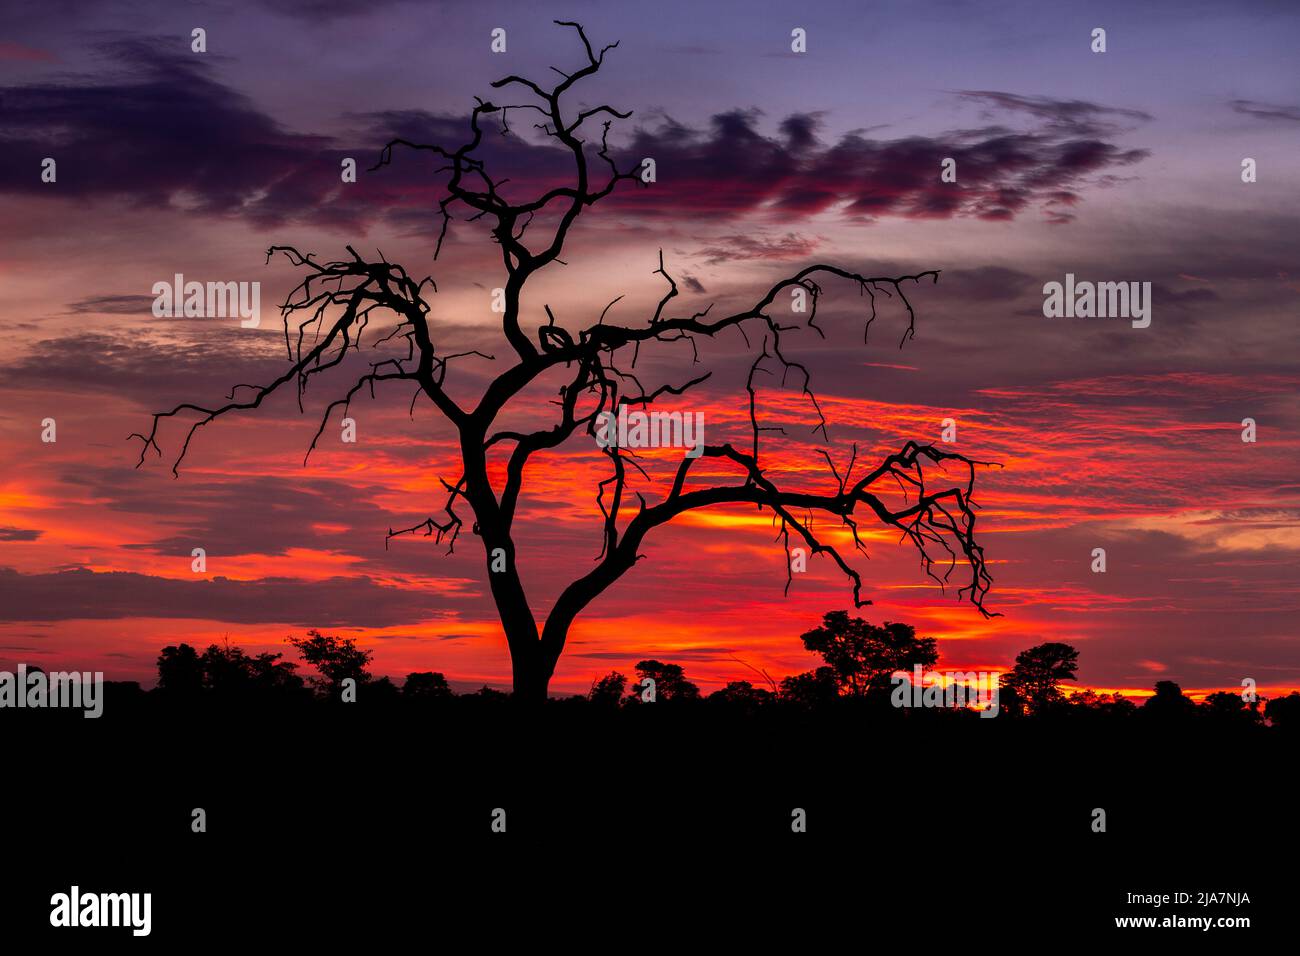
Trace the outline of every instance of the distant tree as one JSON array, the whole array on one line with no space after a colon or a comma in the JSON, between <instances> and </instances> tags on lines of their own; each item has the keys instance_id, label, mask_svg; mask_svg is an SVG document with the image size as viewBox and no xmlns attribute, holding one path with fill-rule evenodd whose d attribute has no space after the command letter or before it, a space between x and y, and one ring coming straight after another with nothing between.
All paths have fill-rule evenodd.
<instances>
[{"instance_id":1,"label":"distant tree","mask_svg":"<svg viewBox=\"0 0 1300 956\"><path fill-rule=\"evenodd\" d=\"M655 698L657 702L694 700L700 697L698 686L685 679L683 669L680 665L665 663L655 660L642 660L634 666L639 679L630 689L627 701L635 703L641 702L646 678L653 679L655 688Z\"/></svg>"},{"instance_id":2,"label":"distant tree","mask_svg":"<svg viewBox=\"0 0 1300 956\"><path fill-rule=\"evenodd\" d=\"M626 676L615 670L594 681L587 696L588 700L594 704L607 707L617 707L626 690L627 682Z\"/></svg>"},{"instance_id":3,"label":"distant tree","mask_svg":"<svg viewBox=\"0 0 1300 956\"><path fill-rule=\"evenodd\" d=\"M1247 704L1240 692L1221 691L1208 694L1200 706L1200 710L1207 716L1216 720L1251 724L1259 722L1263 716L1259 711L1258 700Z\"/></svg>"},{"instance_id":4,"label":"distant tree","mask_svg":"<svg viewBox=\"0 0 1300 956\"><path fill-rule=\"evenodd\" d=\"M1030 713L1038 713L1062 702L1064 697L1059 685L1062 681L1075 679L1079 652L1067 643L1047 642L1018 653L1013 669L1001 678L1001 689L1008 689L1025 703Z\"/></svg>"},{"instance_id":5,"label":"distant tree","mask_svg":"<svg viewBox=\"0 0 1300 956\"><path fill-rule=\"evenodd\" d=\"M1152 718L1171 719L1189 718L1194 714L1196 706L1194 702L1183 694L1179 685L1172 681L1157 681L1154 687L1155 694L1145 702L1141 711L1144 717Z\"/></svg>"},{"instance_id":6,"label":"distant tree","mask_svg":"<svg viewBox=\"0 0 1300 956\"><path fill-rule=\"evenodd\" d=\"M445 700L454 696L444 675L439 672L414 672L407 675L402 688L403 698L422 701Z\"/></svg>"},{"instance_id":7,"label":"distant tree","mask_svg":"<svg viewBox=\"0 0 1300 956\"><path fill-rule=\"evenodd\" d=\"M228 699L256 696L289 695L301 692L304 687L303 679L296 674L296 664L280 660L283 655L267 653L251 656L238 646L211 644L200 658L205 689L213 695Z\"/></svg>"},{"instance_id":8,"label":"distant tree","mask_svg":"<svg viewBox=\"0 0 1300 956\"><path fill-rule=\"evenodd\" d=\"M998 694L999 702L999 713L1013 718L1018 718L1026 715L1028 708L1027 702L1019 690L1014 686L1007 683L1007 674L1000 677Z\"/></svg>"},{"instance_id":9,"label":"distant tree","mask_svg":"<svg viewBox=\"0 0 1300 956\"><path fill-rule=\"evenodd\" d=\"M1069 694L1068 703L1072 706L1107 716L1129 716L1136 712L1137 708L1136 704L1119 693L1105 694L1099 694L1089 689Z\"/></svg>"},{"instance_id":10,"label":"distant tree","mask_svg":"<svg viewBox=\"0 0 1300 956\"><path fill-rule=\"evenodd\" d=\"M344 679L352 678L358 686L369 682L373 676L365 669L372 656L372 652L357 648L355 639L324 635L314 629L308 631L306 637L289 637L287 641L297 649L305 661L319 672L323 679L312 681L318 688L329 695L336 694Z\"/></svg>"},{"instance_id":11,"label":"distant tree","mask_svg":"<svg viewBox=\"0 0 1300 956\"><path fill-rule=\"evenodd\" d=\"M252 680L252 661L239 646L223 646L212 643L203 654L201 659L206 689L216 695L230 697L246 694L251 688Z\"/></svg>"},{"instance_id":12,"label":"distant tree","mask_svg":"<svg viewBox=\"0 0 1300 956\"><path fill-rule=\"evenodd\" d=\"M305 688L303 680L296 673L296 665L282 660L282 655L266 653L251 656L238 646L211 644L201 655L189 644L164 647L157 659L159 678L158 691L169 699L195 699L205 696L226 700L241 700L251 698L285 698L301 694Z\"/></svg>"},{"instance_id":13,"label":"distant tree","mask_svg":"<svg viewBox=\"0 0 1300 956\"><path fill-rule=\"evenodd\" d=\"M139 683L135 681L110 681L106 680L103 685L104 705L104 711L116 714L126 714L144 705L148 700L148 695L142 689Z\"/></svg>"},{"instance_id":14,"label":"distant tree","mask_svg":"<svg viewBox=\"0 0 1300 956\"><path fill-rule=\"evenodd\" d=\"M850 618L847 611L831 611L824 615L822 625L800 636L805 648L821 655L834 674L843 692L851 696L862 696L871 691L890 691L891 675L898 671L910 671L917 665L928 667L936 664L938 657L935 638L917 638L913 627L907 624L886 622L883 626L872 625L859 618Z\"/></svg>"},{"instance_id":15,"label":"distant tree","mask_svg":"<svg viewBox=\"0 0 1300 956\"><path fill-rule=\"evenodd\" d=\"M271 695L286 696L300 695L306 691L305 681L296 672L298 667L295 663L282 660L282 654L265 652L250 658L251 684L258 693Z\"/></svg>"},{"instance_id":16,"label":"distant tree","mask_svg":"<svg viewBox=\"0 0 1300 956\"><path fill-rule=\"evenodd\" d=\"M204 672L200 657L195 648L185 643L178 645L164 647L157 658L158 680L158 689L169 696L188 698L195 698L204 690Z\"/></svg>"},{"instance_id":17,"label":"distant tree","mask_svg":"<svg viewBox=\"0 0 1300 956\"><path fill-rule=\"evenodd\" d=\"M402 698L401 690L386 675L378 678L372 678L366 682L365 689L366 700L368 704L392 704Z\"/></svg>"},{"instance_id":18,"label":"distant tree","mask_svg":"<svg viewBox=\"0 0 1300 956\"><path fill-rule=\"evenodd\" d=\"M463 698L489 704L500 704L509 700L511 695L485 685L477 691Z\"/></svg>"},{"instance_id":19,"label":"distant tree","mask_svg":"<svg viewBox=\"0 0 1300 956\"><path fill-rule=\"evenodd\" d=\"M1270 699L1265 706L1265 715L1272 726L1286 730L1300 730L1300 693L1292 691L1288 696Z\"/></svg>"},{"instance_id":20,"label":"distant tree","mask_svg":"<svg viewBox=\"0 0 1300 956\"><path fill-rule=\"evenodd\" d=\"M714 706L745 713L750 713L772 700L774 696L771 691L763 688L756 688L748 681L732 681L707 697L707 701Z\"/></svg>"},{"instance_id":21,"label":"distant tree","mask_svg":"<svg viewBox=\"0 0 1300 956\"><path fill-rule=\"evenodd\" d=\"M840 694L840 683L834 669L828 666L822 666L815 670L794 675L783 678L780 683L779 696L781 700L806 708L816 708L824 706L836 700Z\"/></svg>"}]
</instances>

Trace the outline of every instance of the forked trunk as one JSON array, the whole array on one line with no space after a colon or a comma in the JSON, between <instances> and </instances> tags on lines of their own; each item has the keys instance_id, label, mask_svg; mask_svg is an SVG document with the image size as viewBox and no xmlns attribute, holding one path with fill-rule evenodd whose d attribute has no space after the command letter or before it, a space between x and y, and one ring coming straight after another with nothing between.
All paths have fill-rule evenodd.
<instances>
[{"instance_id":1,"label":"forked trunk","mask_svg":"<svg viewBox=\"0 0 1300 956\"><path fill-rule=\"evenodd\" d=\"M513 688L513 701L530 706L539 706L547 700L550 675L538 659L540 655L515 654L512 650Z\"/></svg>"}]
</instances>

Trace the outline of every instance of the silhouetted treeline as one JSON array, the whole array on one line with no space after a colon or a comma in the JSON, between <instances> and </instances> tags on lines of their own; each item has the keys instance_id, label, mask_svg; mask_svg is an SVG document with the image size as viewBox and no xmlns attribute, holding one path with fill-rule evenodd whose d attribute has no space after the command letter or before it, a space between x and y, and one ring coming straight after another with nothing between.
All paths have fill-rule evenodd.
<instances>
[{"instance_id":1,"label":"silhouetted treeline","mask_svg":"<svg viewBox=\"0 0 1300 956\"><path fill-rule=\"evenodd\" d=\"M594 681L586 694L552 698L547 706L572 712L629 713L653 704L678 714L715 717L802 713L918 720L980 720L978 708L965 706L899 707L896 697L900 674L933 674L939 658L934 638L918 637L912 626L895 622L877 626L836 610L825 615L821 625L800 636L804 646L825 661L816 669L776 680L757 668L758 681L735 680L706 696L679 665L648 658L635 664L633 679L615 670ZM370 673L371 652L357 647L355 640L308 631L306 636L287 639L314 673L303 676L298 665L277 653L248 654L241 647L213 644L202 651L184 643L163 648L157 659L158 684L148 692L133 682L106 682L105 709L222 707L291 709L364 703L366 711L451 709L460 712L508 707L511 695L486 686L472 693L454 693L442 672L412 672L399 682ZM1243 692L1216 692L1195 703L1172 681L1156 682L1153 695L1140 703L1117 693L1066 692L1061 685L1076 678L1078 651L1066 643L1048 642L1022 651L998 682L997 720L1115 723L1138 720L1152 726L1194 723L1219 728L1275 727L1300 730L1300 692L1269 700Z\"/></svg>"}]
</instances>

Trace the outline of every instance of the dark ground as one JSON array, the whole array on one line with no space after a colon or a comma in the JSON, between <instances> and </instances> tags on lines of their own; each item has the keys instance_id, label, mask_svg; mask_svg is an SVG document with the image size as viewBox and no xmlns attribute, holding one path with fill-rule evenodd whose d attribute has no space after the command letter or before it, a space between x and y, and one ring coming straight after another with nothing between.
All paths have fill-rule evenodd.
<instances>
[{"instance_id":1,"label":"dark ground","mask_svg":"<svg viewBox=\"0 0 1300 956\"><path fill-rule=\"evenodd\" d=\"M1295 931L1295 737L1262 728L1048 725L1030 721L714 715L669 705L614 713L556 707L524 720L508 708L375 714L344 706L299 713L185 711L101 717L5 715L0 731L9 743L1 791L7 831L0 919L6 945L32 934L94 952L126 947L190 952L187 942L248 943L267 938L313 947L410 939L435 948L470 939L491 950L518 941L548 947L784 949L818 952L843 946L985 951L1029 938L1054 951L1066 941L1133 936L1137 947L1162 939L1177 947L1270 941ZM153 893L153 933L137 940L125 929L51 929L50 896L76 883L86 891ZM1114 916L1250 916L1251 929L1115 929ZM1126 904L1128 892L1246 891L1250 904L1153 908ZM794 807L807 810L807 833L790 832ZM207 833L190 832L194 807L207 811ZM507 832L491 832L492 810L506 809ZM1105 808L1107 832L1092 832L1092 810Z\"/></svg>"}]
</instances>

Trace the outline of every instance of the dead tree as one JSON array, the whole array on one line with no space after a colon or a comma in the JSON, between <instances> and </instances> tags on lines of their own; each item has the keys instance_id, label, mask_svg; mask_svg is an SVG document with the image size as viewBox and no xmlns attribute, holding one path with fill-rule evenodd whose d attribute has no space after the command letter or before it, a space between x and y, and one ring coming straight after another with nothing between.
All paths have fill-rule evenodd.
<instances>
[{"instance_id":1,"label":"dead tree","mask_svg":"<svg viewBox=\"0 0 1300 956\"><path fill-rule=\"evenodd\" d=\"M936 270L895 277L865 276L827 264L813 264L775 283L751 308L712 319L708 309L683 318L668 313L678 289L660 257L657 271L668 287L645 323L627 327L606 321L609 305L593 323L573 334L550 315L533 341L521 327L520 298L528 279L559 259L569 231L581 213L624 184L642 185L637 168L620 170L607 142L612 121L632 115L604 104L569 114L560 103L565 94L598 71L614 43L595 52L580 24L555 21L577 31L587 62L548 89L521 76L506 76L491 87L528 94L526 102L499 105L479 99L469 117L469 141L455 150L396 138L385 146L374 169L390 164L398 148L433 154L448 177L434 259L440 250L455 207L488 222L506 273L502 333L513 355L471 408L454 401L444 387L451 361L482 353L441 354L435 344L426 294L437 290L431 277L416 280L400 264L367 260L347 245L348 258L324 263L289 246L272 246L267 259L280 253L306 274L281 307L289 368L267 386L240 386L217 408L185 403L154 415L151 432L130 436L160 455L159 427L166 418L194 416L172 468L174 476L199 428L228 413L252 409L293 381L301 410L303 387L359 349L370 316L385 313L396 325L379 341L406 340L406 355L376 362L327 407L307 454L314 448L335 409L346 411L357 393L385 382L410 381L454 428L459 437L461 474L454 483L441 479L447 495L439 514L388 536L422 532L455 547L467 508L484 549L490 587L511 654L515 697L542 702L572 623L589 604L636 565L646 534L689 511L721 505L747 505L771 513L787 552L794 534L811 555L826 555L852 583L854 605L866 606L860 574L812 526L818 512L849 528L856 550L865 552L857 522L864 513L915 546L925 572L941 584L961 565L968 580L956 592L982 612L991 581L975 532L974 477L978 461L914 441L855 478L856 453L842 476L827 453L828 488L819 492L779 488L761 466L760 426L755 401L755 376L769 364L797 377L820 422L815 431L828 438L806 367L783 356L781 335L797 327L782 325L768 313L780 294L801 287L812 302L806 327L814 329L823 279L850 282L869 305L866 327L875 319L877 294L897 299L909 319L901 344L915 334L915 315L904 286L938 278ZM700 457L684 457L661 501L627 493L628 468L643 471L627 448L602 447L611 467L596 496L603 525L603 546L591 569L568 584L540 625L527 599L515 558L514 520L529 457L584 434L595 439L598 417L623 405L644 410L665 395L677 396L709 379L710 373L648 391L618 361L651 342L690 342L734 329L759 344L747 381L752 435L745 448L705 444ZM537 127L571 155L574 178L526 202L508 202L476 153L483 141L483 120L492 116L507 132L510 113L539 113ZM551 371L565 376L552 426L527 433L494 429L501 411L541 376ZM700 459L715 459L736 472L734 483L695 487L690 472ZM489 481L489 452L509 453L502 487ZM548 237L536 242L526 229L536 216L553 221ZM956 466L962 476L955 483L934 489L935 473ZM583 139L599 123L599 145ZM887 483L900 503L879 490ZM506 559L492 571L494 553Z\"/></svg>"}]
</instances>

